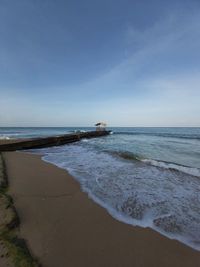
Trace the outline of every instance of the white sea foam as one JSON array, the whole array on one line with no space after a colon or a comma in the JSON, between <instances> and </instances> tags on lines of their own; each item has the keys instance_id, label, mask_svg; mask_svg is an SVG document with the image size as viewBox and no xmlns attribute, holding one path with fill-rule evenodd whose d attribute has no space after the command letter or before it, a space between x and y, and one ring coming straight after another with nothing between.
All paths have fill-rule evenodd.
<instances>
[{"instance_id":1,"label":"white sea foam","mask_svg":"<svg viewBox=\"0 0 200 267\"><path fill-rule=\"evenodd\" d=\"M199 168L195 168L184 166L179 165L172 163L165 162L151 159L141 159L141 161L152 165L158 167L174 170L180 171L184 173L198 177L200 177L200 170Z\"/></svg>"},{"instance_id":2,"label":"white sea foam","mask_svg":"<svg viewBox=\"0 0 200 267\"><path fill-rule=\"evenodd\" d=\"M138 161L128 161L124 159L117 158L105 152L99 151L88 146L84 143L44 149L39 151L43 155L43 159L69 171L81 184L83 191L87 192L90 198L105 208L115 218L126 223L143 227L150 227L170 238L176 239L200 251L200 179L191 175L180 172L175 172L169 168L160 168Z\"/></svg>"},{"instance_id":3,"label":"white sea foam","mask_svg":"<svg viewBox=\"0 0 200 267\"><path fill-rule=\"evenodd\" d=\"M11 138L9 136L1 135L0 138L0 140L9 140Z\"/></svg>"},{"instance_id":4,"label":"white sea foam","mask_svg":"<svg viewBox=\"0 0 200 267\"><path fill-rule=\"evenodd\" d=\"M80 141L83 142L89 142L89 140L85 138L84 138Z\"/></svg>"}]
</instances>

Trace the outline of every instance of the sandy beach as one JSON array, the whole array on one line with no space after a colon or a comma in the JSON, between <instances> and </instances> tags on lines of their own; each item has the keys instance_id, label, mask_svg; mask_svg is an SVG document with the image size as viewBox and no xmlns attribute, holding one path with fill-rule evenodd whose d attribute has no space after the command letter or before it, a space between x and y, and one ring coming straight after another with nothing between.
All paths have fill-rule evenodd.
<instances>
[{"instance_id":1,"label":"sandy beach","mask_svg":"<svg viewBox=\"0 0 200 267\"><path fill-rule=\"evenodd\" d=\"M123 266L128 267L154 267L159 266L166 267L170 266L183 267L185 266L196 267L200 266L200 252L194 250L177 241L169 239L150 229L146 229L127 225L116 220L109 215L105 210L88 198L87 194L83 193L75 179L64 170L58 168L41 160L40 156L16 152L8 152L4 154L9 182L9 193L12 197L21 222L20 227L20 236L25 239L31 252L39 261L43 267L63 267L67 266L74 267L92 266L111 267Z\"/></svg>"}]
</instances>

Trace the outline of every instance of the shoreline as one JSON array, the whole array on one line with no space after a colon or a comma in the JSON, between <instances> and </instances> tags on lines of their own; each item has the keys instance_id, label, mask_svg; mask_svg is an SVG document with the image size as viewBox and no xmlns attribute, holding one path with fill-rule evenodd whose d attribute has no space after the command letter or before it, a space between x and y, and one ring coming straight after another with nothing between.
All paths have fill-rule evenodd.
<instances>
[{"instance_id":1,"label":"shoreline","mask_svg":"<svg viewBox=\"0 0 200 267\"><path fill-rule=\"evenodd\" d=\"M137 267L150 266L189 266L194 267L199 266L200 258L200 252L197 251L175 240L169 239L149 228L143 228L130 226L116 220L103 208L88 198L87 194L81 191L80 186L76 180L64 170L57 167L49 163L42 161L40 156L36 155L19 152L5 152L5 157L9 183L9 193L12 197L21 221L20 230L20 236L26 240L30 249L44 267L83 266L133 266Z\"/></svg>"}]
</instances>

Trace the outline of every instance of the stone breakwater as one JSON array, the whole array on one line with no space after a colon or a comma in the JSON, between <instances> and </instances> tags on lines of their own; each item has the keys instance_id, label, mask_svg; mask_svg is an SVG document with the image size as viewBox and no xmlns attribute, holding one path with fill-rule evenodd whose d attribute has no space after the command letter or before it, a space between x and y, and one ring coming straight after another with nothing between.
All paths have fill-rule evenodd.
<instances>
[{"instance_id":1,"label":"stone breakwater","mask_svg":"<svg viewBox=\"0 0 200 267\"><path fill-rule=\"evenodd\" d=\"M11 151L28 149L41 148L49 147L54 146L58 146L79 141L82 139L95 138L105 136L110 134L110 131L89 131L91 132L86 132L82 133L80 132L58 136L56 136L41 138L26 139L20 140L20 139L0 144L0 152L3 151Z\"/></svg>"}]
</instances>

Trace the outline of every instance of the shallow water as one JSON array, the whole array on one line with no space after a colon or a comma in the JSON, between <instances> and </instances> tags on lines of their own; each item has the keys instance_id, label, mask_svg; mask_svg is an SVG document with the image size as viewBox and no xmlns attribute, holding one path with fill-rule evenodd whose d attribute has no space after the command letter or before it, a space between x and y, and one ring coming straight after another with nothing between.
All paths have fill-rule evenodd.
<instances>
[{"instance_id":1,"label":"shallow water","mask_svg":"<svg viewBox=\"0 0 200 267\"><path fill-rule=\"evenodd\" d=\"M170 238L176 239L200 251L200 128L114 128L113 134L105 137L87 140L83 140L77 143L68 145L37 150L32 151L32 153L38 153L43 155L43 159L69 171L80 183L84 191L95 201L107 209L110 214L117 219L123 222L144 227L150 227ZM59 134L67 130L63 128L59 129L41 130L50 136L53 132ZM75 129L68 128L69 132Z\"/></svg>"}]
</instances>

